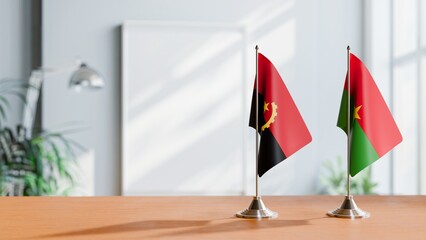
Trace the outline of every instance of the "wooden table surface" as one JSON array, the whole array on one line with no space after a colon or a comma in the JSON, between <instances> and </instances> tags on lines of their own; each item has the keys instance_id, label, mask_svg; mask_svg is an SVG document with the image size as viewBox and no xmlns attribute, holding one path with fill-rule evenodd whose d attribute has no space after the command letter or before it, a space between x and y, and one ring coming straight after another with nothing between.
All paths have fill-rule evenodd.
<instances>
[{"instance_id":1,"label":"wooden table surface","mask_svg":"<svg viewBox=\"0 0 426 240\"><path fill-rule=\"evenodd\" d=\"M0 198L0 239L304 239L354 239L358 240L373 239L385 240L392 239L426 239L426 196L355 196L358 206L371 213L371 217L367 219L350 220L326 217L325 212L339 206L344 197L339 196L292 196L263 197L265 204L271 209L279 213L279 217L271 220L248 220L234 217L235 212L247 207L252 197L17 197L13 198L5 197Z\"/></svg>"}]
</instances>

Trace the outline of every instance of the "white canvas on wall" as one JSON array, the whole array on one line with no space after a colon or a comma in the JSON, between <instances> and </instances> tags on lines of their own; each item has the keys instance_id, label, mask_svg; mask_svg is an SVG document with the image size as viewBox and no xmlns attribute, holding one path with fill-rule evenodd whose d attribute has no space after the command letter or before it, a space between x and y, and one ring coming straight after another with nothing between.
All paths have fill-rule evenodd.
<instances>
[{"instance_id":1,"label":"white canvas on wall","mask_svg":"<svg viewBox=\"0 0 426 240\"><path fill-rule=\"evenodd\" d=\"M245 71L246 66L244 29L236 26L205 24L148 22L126 22L122 28L122 189L122 195L233 195L242 194L244 190L244 156L246 143L244 142L248 119L247 111L244 107L251 96L246 96L247 81Z\"/></svg>"}]
</instances>

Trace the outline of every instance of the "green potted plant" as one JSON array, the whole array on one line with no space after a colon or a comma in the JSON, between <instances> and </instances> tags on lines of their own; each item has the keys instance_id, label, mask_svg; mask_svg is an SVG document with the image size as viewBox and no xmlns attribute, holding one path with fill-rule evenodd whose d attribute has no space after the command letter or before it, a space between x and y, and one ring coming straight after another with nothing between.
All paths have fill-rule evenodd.
<instances>
[{"instance_id":1,"label":"green potted plant","mask_svg":"<svg viewBox=\"0 0 426 240\"><path fill-rule=\"evenodd\" d=\"M29 196L52 195L68 195L75 185L75 177L76 173L73 169L77 167L74 150L76 148L82 148L78 144L65 136L65 134L71 132L68 130L55 132L47 131L38 131L30 137L26 133L31 130L19 125L14 130L4 124L7 117L7 112L11 109L9 98L12 96L17 97L26 104L25 91L32 86L15 80L2 80L0 83L0 195L5 196Z\"/></svg>"},{"instance_id":2,"label":"green potted plant","mask_svg":"<svg viewBox=\"0 0 426 240\"><path fill-rule=\"evenodd\" d=\"M319 192L321 194L342 195L346 194L347 169L341 157L337 157L336 162L328 161L324 162L322 171L322 175L320 177L320 184L321 184ZM363 171L351 178L351 193L355 195L360 195L377 194L375 190L378 184L372 180L372 170L370 166Z\"/></svg>"}]
</instances>

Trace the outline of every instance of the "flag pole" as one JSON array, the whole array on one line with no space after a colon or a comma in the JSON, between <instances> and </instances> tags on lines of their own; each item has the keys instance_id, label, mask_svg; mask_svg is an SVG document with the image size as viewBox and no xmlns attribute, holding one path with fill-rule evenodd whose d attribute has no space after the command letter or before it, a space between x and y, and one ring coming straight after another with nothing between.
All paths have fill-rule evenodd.
<instances>
[{"instance_id":1,"label":"flag pole","mask_svg":"<svg viewBox=\"0 0 426 240\"><path fill-rule=\"evenodd\" d=\"M353 197L350 193L350 172L351 150L351 124L352 120L351 115L351 82L350 59L350 46L347 46L347 192L344 200L340 207L332 211L327 212L327 215L331 217L346 218L356 219L357 218L367 218L371 215L369 213L364 211L357 206Z\"/></svg>"},{"instance_id":2,"label":"flag pole","mask_svg":"<svg viewBox=\"0 0 426 240\"><path fill-rule=\"evenodd\" d=\"M258 219L267 218L274 218L278 216L278 214L272 211L266 207L261 198L259 194L259 185L258 187L259 179L258 169L259 157L259 95L258 68L258 50L259 48L257 44L255 47L256 53L255 55L256 59L255 89L256 115L256 148L255 152L256 156L255 191L255 195L252 200L251 203L247 209L241 211L236 213L236 216L242 218L254 218Z\"/></svg>"},{"instance_id":3,"label":"flag pole","mask_svg":"<svg viewBox=\"0 0 426 240\"><path fill-rule=\"evenodd\" d=\"M256 170L255 174L256 178L255 182L256 190L255 194L256 198L259 198L259 190L258 186L259 178L258 170L259 156L259 103L258 94L256 94L256 146L255 144L256 150L255 152L256 156ZM255 76L256 88L257 93L259 88L258 77L258 49L259 49L258 45L255 46L256 54L256 72Z\"/></svg>"},{"instance_id":4,"label":"flag pole","mask_svg":"<svg viewBox=\"0 0 426 240\"><path fill-rule=\"evenodd\" d=\"M350 152L351 143L350 139L351 139L351 99L350 100L351 92L351 84L350 63L350 47L348 44L347 49L347 84L348 88L347 101L347 195L345 196L349 197L350 195L350 166L351 150Z\"/></svg>"}]
</instances>

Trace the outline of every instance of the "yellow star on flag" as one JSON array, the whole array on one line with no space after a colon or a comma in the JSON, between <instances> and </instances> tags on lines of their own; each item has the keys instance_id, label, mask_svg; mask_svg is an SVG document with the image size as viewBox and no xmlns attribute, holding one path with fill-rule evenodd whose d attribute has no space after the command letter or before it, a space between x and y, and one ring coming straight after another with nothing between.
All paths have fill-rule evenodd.
<instances>
[{"instance_id":1,"label":"yellow star on flag","mask_svg":"<svg viewBox=\"0 0 426 240\"><path fill-rule=\"evenodd\" d=\"M267 111L269 111L269 103L265 102L264 103L264 112Z\"/></svg>"},{"instance_id":2,"label":"yellow star on flag","mask_svg":"<svg viewBox=\"0 0 426 240\"><path fill-rule=\"evenodd\" d=\"M359 115L359 110L361 109L362 105L360 105L354 109L354 119L361 119Z\"/></svg>"}]
</instances>

